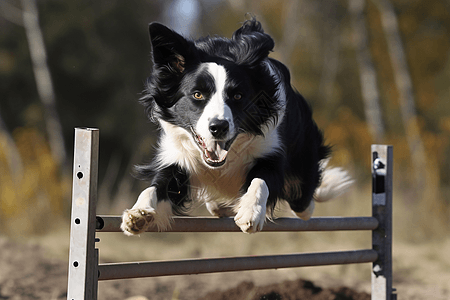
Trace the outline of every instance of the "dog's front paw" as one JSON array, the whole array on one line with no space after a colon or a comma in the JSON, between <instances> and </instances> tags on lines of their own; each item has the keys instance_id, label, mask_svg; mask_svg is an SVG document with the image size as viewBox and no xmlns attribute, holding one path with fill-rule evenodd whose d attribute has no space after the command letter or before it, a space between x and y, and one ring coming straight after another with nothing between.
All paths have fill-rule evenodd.
<instances>
[{"instance_id":1,"label":"dog's front paw","mask_svg":"<svg viewBox=\"0 0 450 300\"><path fill-rule=\"evenodd\" d=\"M240 199L239 208L237 213L234 219L237 226L245 233L255 233L261 231L263 227L266 217L266 208L267 200L269 192L266 183L261 179L256 178L252 180L252 182L248 189L247 193Z\"/></svg>"},{"instance_id":2,"label":"dog's front paw","mask_svg":"<svg viewBox=\"0 0 450 300\"><path fill-rule=\"evenodd\" d=\"M237 226L245 233L255 233L261 231L263 227L266 218L265 209L263 213L261 207L256 206L252 208L241 208L238 212L234 219Z\"/></svg>"},{"instance_id":3,"label":"dog's front paw","mask_svg":"<svg viewBox=\"0 0 450 300\"><path fill-rule=\"evenodd\" d=\"M131 209L125 210L122 216L122 222L120 227L126 235L136 235L145 232L149 226L153 223L154 219L155 209L145 209L139 208L141 209Z\"/></svg>"},{"instance_id":4,"label":"dog's front paw","mask_svg":"<svg viewBox=\"0 0 450 300\"><path fill-rule=\"evenodd\" d=\"M171 227L172 215L172 206L170 201L158 201L155 187L149 187L140 194L136 203L131 209L125 210L122 216L122 222L120 227L126 235L136 235L144 232L151 226L157 226L159 231L164 231Z\"/></svg>"}]
</instances>

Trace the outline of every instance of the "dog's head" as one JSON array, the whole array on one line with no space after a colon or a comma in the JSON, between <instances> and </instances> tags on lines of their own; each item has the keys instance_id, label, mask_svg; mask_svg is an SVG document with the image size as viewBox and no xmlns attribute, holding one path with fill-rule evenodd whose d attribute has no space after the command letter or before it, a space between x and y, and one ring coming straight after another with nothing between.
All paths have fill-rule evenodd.
<instances>
[{"instance_id":1,"label":"dog's head","mask_svg":"<svg viewBox=\"0 0 450 300\"><path fill-rule=\"evenodd\" d=\"M153 23L149 25L153 59L153 72L148 81L142 102L146 107L151 118L157 121L164 121L184 129L190 134L192 142L196 144L205 164L212 168L217 168L225 164L228 152L238 134L243 133L258 135L263 134L264 127L276 121L277 114L276 83L267 66L267 56L274 46L272 38L263 31L259 22L253 19L245 22L233 35L231 39L216 37L206 37L195 41L189 40L161 24Z\"/></svg>"}]
</instances>

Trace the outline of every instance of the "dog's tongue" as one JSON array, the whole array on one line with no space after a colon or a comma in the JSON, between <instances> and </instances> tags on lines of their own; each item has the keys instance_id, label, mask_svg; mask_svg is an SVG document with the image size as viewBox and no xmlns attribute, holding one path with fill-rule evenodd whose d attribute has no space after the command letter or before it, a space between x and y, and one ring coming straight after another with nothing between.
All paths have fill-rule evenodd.
<instances>
[{"instance_id":1,"label":"dog's tongue","mask_svg":"<svg viewBox=\"0 0 450 300\"><path fill-rule=\"evenodd\" d=\"M226 156L228 151L224 149L225 145L225 142L222 142L214 141L210 143L209 143L206 149L206 154L208 158L214 161L219 161L224 160Z\"/></svg>"}]
</instances>

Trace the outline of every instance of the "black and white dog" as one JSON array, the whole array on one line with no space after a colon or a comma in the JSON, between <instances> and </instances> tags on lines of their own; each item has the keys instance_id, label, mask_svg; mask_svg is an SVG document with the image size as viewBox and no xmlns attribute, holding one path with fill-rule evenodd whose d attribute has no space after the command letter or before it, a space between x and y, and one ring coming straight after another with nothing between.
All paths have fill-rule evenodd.
<instances>
[{"instance_id":1,"label":"black and white dog","mask_svg":"<svg viewBox=\"0 0 450 300\"><path fill-rule=\"evenodd\" d=\"M185 214L192 201L204 201L209 212L219 217L234 216L235 222L243 232L250 233L261 231L267 217L271 219L277 200L285 200L299 217L306 220L312 216L315 201L325 201L344 192L352 181L346 172L338 168L326 169L326 162L331 150L324 143L322 134L313 120L311 110L304 98L291 87L289 70L282 63L267 56L274 46L274 40L264 32L259 22L253 19L245 22L229 39L220 37L205 37L194 41L185 38L161 24L153 23L149 25L153 58L153 71L146 85L145 94L141 100L151 120L155 121L161 128L156 157L151 164L137 167L138 174L145 179L152 179L151 186L142 192L134 206L123 213L121 227L125 234L130 235L142 233L150 226L156 226L160 230L169 229L173 215Z\"/></svg>"}]
</instances>

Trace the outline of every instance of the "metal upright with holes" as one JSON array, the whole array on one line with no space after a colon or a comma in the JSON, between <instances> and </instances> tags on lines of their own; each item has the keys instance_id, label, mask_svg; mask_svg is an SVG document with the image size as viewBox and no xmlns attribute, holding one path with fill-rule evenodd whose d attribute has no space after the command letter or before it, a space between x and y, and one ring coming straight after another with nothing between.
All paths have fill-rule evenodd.
<instances>
[{"instance_id":1,"label":"metal upright with holes","mask_svg":"<svg viewBox=\"0 0 450 300\"><path fill-rule=\"evenodd\" d=\"M392 201L393 179L393 147L384 145L372 145L372 216L379 221L378 227L372 231L372 247L378 254L378 259L372 264L372 299L381 300L396 300L397 296L392 286Z\"/></svg>"},{"instance_id":2,"label":"metal upright with holes","mask_svg":"<svg viewBox=\"0 0 450 300\"><path fill-rule=\"evenodd\" d=\"M73 176L72 204L71 219L70 244L67 300L78 300L97 299L97 295L98 251L95 246L96 208L97 195L98 163L99 133L98 129L76 128L75 133Z\"/></svg>"}]
</instances>

